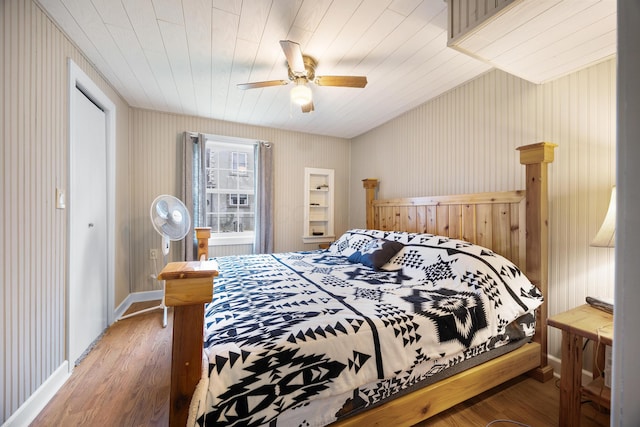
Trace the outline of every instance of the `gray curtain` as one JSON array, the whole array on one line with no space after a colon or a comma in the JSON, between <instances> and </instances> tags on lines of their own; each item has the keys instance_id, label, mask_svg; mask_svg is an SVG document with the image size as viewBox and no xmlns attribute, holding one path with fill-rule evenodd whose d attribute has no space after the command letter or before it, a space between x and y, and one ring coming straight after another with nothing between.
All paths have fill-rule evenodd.
<instances>
[{"instance_id":1,"label":"gray curtain","mask_svg":"<svg viewBox=\"0 0 640 427\"><path fill-rule=\"evenodd\" d=\"M260 142L256 145L257 173L257 194L256 233L254 245L254 253L273 253L273 164L273 147L271 143L267 142Z\"/></svg>"},{"instance_id":2,"label":"gray curtain","mask_svg":"<svg viewBox=\"0 0 640 427\"><path fill-rule=\"evenodd\" d=\"M182 242L182 248L181 259L185 261L190 261L195 260L197 252L197 242L195 235L194 227L206 226L205 221L205 200L206 196L204 176L205 148L205 143L202 135L189 132L184 132L183 136L182 153L182 157L181 162L183 166L183 170L181 186L181 199L185 204L191 215L191 229L189 233Z\"/></svg>"}]
</instances>

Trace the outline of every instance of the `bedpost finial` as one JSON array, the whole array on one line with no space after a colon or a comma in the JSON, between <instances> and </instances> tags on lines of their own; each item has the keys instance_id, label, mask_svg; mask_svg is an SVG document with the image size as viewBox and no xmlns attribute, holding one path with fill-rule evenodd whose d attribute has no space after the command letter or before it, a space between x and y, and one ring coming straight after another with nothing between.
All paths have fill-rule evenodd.
<instances>
[{"instance_id":1,"label":"bedpost finial","mask_svg":"<svg viewBox=\"0 0 640 427\"><path fill-rule=\"evenodd\" d=\"M551 163L554 159L554 149L559 145L549 142L541 142L519 147L517 149L520 153L520 163L524 165L539 163Z\"/></svg>"},{"instance_id":2,"label":"bedpost finial","mask_svg":"<svg viewBox=\"0 0 640 427\"><path fill-rule=\"evenodd\" d=\"M363 187L367 189L373 188L377 188L378 186L378 180L374 178L367 178L362 180L363 184Z\"/></svg>"}]
</instances>

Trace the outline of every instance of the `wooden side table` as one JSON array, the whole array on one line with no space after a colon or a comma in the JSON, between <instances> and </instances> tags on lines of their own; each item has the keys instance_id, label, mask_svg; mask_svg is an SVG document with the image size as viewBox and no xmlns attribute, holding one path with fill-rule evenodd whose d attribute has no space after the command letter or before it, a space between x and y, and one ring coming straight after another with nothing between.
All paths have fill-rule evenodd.
<instances>
[{"instance_id":1,"label":"wooden side table","mask_svg":"<svg viewBox=\"0 0 640 427\"><path fill-rule=\"evenodd\" d=\"M583 387L582 382L583 348L583 339L589 339L596 343L597 352L594 356L594 365L599 362L599 366L603 366L604 355L604 345L612 346L613 340L613 316L606 312L587 305L583 305L551 317L547 320L547 324L562 331L562 337L559 426L580 426L581 397L583 394L593 401L605 407L610 409L610 388L604 387L603 378L594 367L594 381Z\"/></svg>"}]
</instances>

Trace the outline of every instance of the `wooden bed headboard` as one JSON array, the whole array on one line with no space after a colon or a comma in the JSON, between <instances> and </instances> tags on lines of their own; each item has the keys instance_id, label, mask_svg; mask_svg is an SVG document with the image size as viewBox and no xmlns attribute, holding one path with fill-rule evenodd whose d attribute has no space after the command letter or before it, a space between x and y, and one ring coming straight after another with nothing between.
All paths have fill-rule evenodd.
<instances>
[{"instance_id":1,"label":"wooden bed headboard","mask_svg":"<svg viewBox=\"0 0 640 427\"><path fill-rule=\"evenodd\" d=\"M366 227L383 230L399 230L413 232L435 234L463 240L486 247L506 257L523 269L526 265L525 214L526 202L524 190L494 193L481 193L466 195L405 198L374 200L371 205L373 212L373 223Z\"/></svg>"},{"instance_id":2,"label":"wooden bed headboard","mask_svg":"<svg viewBox=\"0 0 640 427\"><path fill-rule=\"evenodd\" d=\"M548 287L548 221L547 164L553 161L555 145L546 141L517 148L520 152L520 163L526 166L526 190L446 196L400 198L376 200L377 179L365 179L362 184L366 190L366 227L372 229L418 232L442 235L475 243L488 248L514 262L543 293L545 301L537 311L537 323L535 341L541 344L541 367L533 376L542 381L550 379L553 373L547 362L547 330L546 326Z\"/></svg>"}]
</instances>

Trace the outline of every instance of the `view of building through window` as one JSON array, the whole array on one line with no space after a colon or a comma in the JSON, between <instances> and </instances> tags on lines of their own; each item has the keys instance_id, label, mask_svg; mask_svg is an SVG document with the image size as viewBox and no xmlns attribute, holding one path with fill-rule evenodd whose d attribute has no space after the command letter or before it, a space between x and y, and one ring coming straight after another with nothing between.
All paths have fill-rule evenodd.
<instances>
[{"instance_id":1,"label":"view of building through window","mask_svg":"<svg viewBox=\"0 0 640 427\"><path fill-rule=\"evenodd\" d=\"M254 143L237 143L207 139L205 151L206 203L206 225L211 227L212 235L211 244L234 244L253 243L255 227L256 187Z\"/></svg>"}]
</instances>

